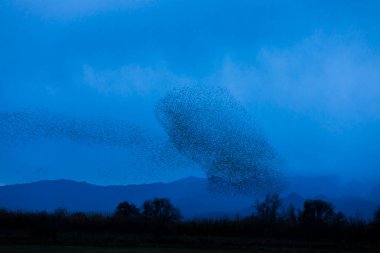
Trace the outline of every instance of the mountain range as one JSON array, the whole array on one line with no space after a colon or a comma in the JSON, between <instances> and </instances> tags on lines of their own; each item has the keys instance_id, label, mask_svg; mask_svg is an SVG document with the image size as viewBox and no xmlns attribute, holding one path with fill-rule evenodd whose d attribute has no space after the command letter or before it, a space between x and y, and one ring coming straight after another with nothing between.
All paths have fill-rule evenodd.
<instances>
[{"instance_id":1,"label":"mountain range","mask_svg":"<svg viewBox=\"0 0 380 253\"><path fill-rule=\"evenodd\" d=\"M53 211L58 208L65 208L69 211L98 212L111 215L119 202L126 201L131 202L139 206L146 200L156 197L165 197L170 199L175 206L179 207L185 219L228 216L232 217L236 215L245 216L252 214L255 210L254 206L260 196L249 196L227 195L209 190L207 178L188 177L173 182L118 186L102 186L68 180L48 180L22 184L0 186L0 207L10 210L31 211ZM336 211L341 211L348 216L367 219L371 218L376 208L380 203L375 199L351 195L329 196L324 193L319 195L316 191L315 196L310 196L311 192L301 188L294 183L292 187L282 194L282 203L284 207L292 203L298 209L302 209L303 203L306 198L316 198L325 200L333 203Z\"/></svg>"}]
</instances>

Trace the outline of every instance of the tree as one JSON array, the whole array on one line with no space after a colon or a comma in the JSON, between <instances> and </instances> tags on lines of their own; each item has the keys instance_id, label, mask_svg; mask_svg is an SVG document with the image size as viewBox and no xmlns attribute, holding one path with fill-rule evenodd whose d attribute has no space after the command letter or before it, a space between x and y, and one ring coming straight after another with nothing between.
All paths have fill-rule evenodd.
<instances>
[{"instance_id":1,"label":"tree","mask_svg":"<svg viewBox=\"0 0 380 253\"><path fill-rule=\"evenodd\" d=\"M333 222L336 225L345 225L347 223L347 219L343 212L339 212L337 213L336 213L334 217Z\"/></svg>"},{"instance_id":2,"label":"tree","mask_svg":"<svg viewBox=\"0 0 380 253\"><path fill-rule=\"evenodd\" d=\"M116 209L115 214L116 216L128 218L136 218L140 216L140 210L133 204L126 201L119 203Z\"/></svg>"},{"instance_id":3,"label":"tree","mask_svg":"<svg viewBox=\"0 0 380 253\"><path fill-rule=\"evenodd\" d=\"M289 204L287 208L286 207L283 213L283 219L290 224L295 225L297 221L296 208L293 204Z\"/></svg>"},{"instance_id":4,"label":"tree","mask_svg":"<svg viewBox=\"0 0 380 253\"><path fill-rule=\"evenodd\" d=\"M304 209L299 218L301 222L309 224L315 224L330 223L334 221L335 215L334 207L331 203L321 200L306 200L304 203Z\"/></svg>"},{"instance_id":5,"label":"tree","mask_svg":"<svg viewBox=\"0 0 380 253\"><path fill-rule=\"evenodd\" d=\"M181 215L179 209L175 207L171 204L170 200L166 198L156 198L152 200L145 201L143 205L143 216L149 219L150 219L162 222L177 221L181 220Z\"/></svg>"},{"instance_id":6,"label":"tree","mask_svg":"<svg viewBox=\"0 0 380 253\"><path fill-rule=\"evenodd\" d=\"M276 221L278 215L278 211L281 205L281 200L279 194L267 194L263 202L259 202L256 204L256 208L257 216L261 219L265 221L273 222Z\"/></svg>"},{"instance_id":7,"label":"tree","mask_svg":"<svg viewBox=\"0 0 380 253\"><path fill-rule=\"evenodd\" d=\"M54 216L61 218L66 217L68 214L68 210L66 208L58 207L60 208L56 208L53 213Z\"/></svg>"},{"instance_id":8,"label":"tree","mask_svg":"<svg viewBox=\"0 0 380 253\"><path fill-rule=\"evenodd\" d=\"M379 206L374 213L373 223L380 226L380 206Z\"/></svg>"}]
</instances>

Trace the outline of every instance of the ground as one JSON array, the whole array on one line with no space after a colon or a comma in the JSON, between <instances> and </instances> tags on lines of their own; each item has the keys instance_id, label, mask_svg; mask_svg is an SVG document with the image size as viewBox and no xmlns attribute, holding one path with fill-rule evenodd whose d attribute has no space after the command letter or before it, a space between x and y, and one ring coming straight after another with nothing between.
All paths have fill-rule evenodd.
<instances>
[{"instance_id":1,"label":"ground","mask_svg":"<svg viewBox=\"0 0 380 253\"><path fill-rule=\"evenodd\" d=\"M162 247L157 248L133 247L129 248L117 247L112 248L104 247L94 247L72 246L56 246L34 245L0 245L0 253L46 253L50 252L59 253L67 253L65 252L74 253L165 253L225 253L230 252L234 253L255 252L277 253L301 252L329 253L342 252L363 252L362 250L334 249L327 249L322 247L310 248L306 247L302 248L282 248L284 249L266 247L262 247L247 249L235 249L231 248L227 249L198 249L192 248L193 249ZM377 252L375 251L363 251L366 252Z\"/></svg>"}]
</instances>

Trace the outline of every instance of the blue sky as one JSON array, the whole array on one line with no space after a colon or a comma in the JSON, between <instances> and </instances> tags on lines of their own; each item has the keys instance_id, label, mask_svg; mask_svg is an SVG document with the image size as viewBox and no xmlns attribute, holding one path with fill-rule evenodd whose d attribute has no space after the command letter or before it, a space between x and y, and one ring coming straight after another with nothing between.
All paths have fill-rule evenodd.
<instances>
[{"instance_id":1,"label":"blue sky","mask_svg":"<svg viewBox=\"0 0 380 253\"><path fill-rule=\"evenodd\" d=\"M345 180L380 180L380 157L378 153L380 146L380 25L380 4L376 1L177 1L136 0L30 1L14 0L0 2L0 108L3 113L24 112L41 115L60 115L67 118L112 122L135 125L146 130L147 136L157 136L157 146L165 142L165 132L155 118L154 107L158 100L173 88L190 85L215 85L224 87L241 103L258 123L269 140L284 161L281 170L287 175L319 175L336 176ZM103 145L87 145L62 136L54 138L42 138L25 142L18 140L0 142L0 184L8 184L46 179L65 178L101 184L120 184L168 181L189 175L206 176L199 167L190 163L155 166L147 162L144 146L138 156L133 153L133 146Z\"/></svg>"}]
</instances>

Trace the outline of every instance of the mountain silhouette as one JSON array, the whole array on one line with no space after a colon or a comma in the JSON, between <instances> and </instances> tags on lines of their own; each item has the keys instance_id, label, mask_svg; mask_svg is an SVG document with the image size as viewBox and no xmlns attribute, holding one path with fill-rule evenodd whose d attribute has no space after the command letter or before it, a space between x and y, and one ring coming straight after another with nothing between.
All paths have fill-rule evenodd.
<instances>
[{"instance_id":1,"label":"mountain silhouette","mask_svg":"<svg viewBox=\"0 0 380 253\"><path fill-rule=\"evenodd\" d=\"M22 184L0 186L0 207L10 210L31 211L53 211L58 208L65 208L69 211L98 212L105 214L112 214L118 203L126 200L140 206L146 200L156 197L167 197L179 208L186 219L193 218L228 217L251 215L254 211L254 206L259 196L251 196L225 195L209 191L207 179L191 177L168 183L159 183L118 186L102 186L68 180L48 180ZM333 203L337 211L341 211L350 216L366 218L370 218L377 206L376 202L361 197L349 196L332 197L324 195L315 195L316 198L327 200ZM302 195L302 188L297 192L284 193L283 198L283 206L293 204L296 208L301 209L305 199Z\"/></svg>"}]
</instances>

